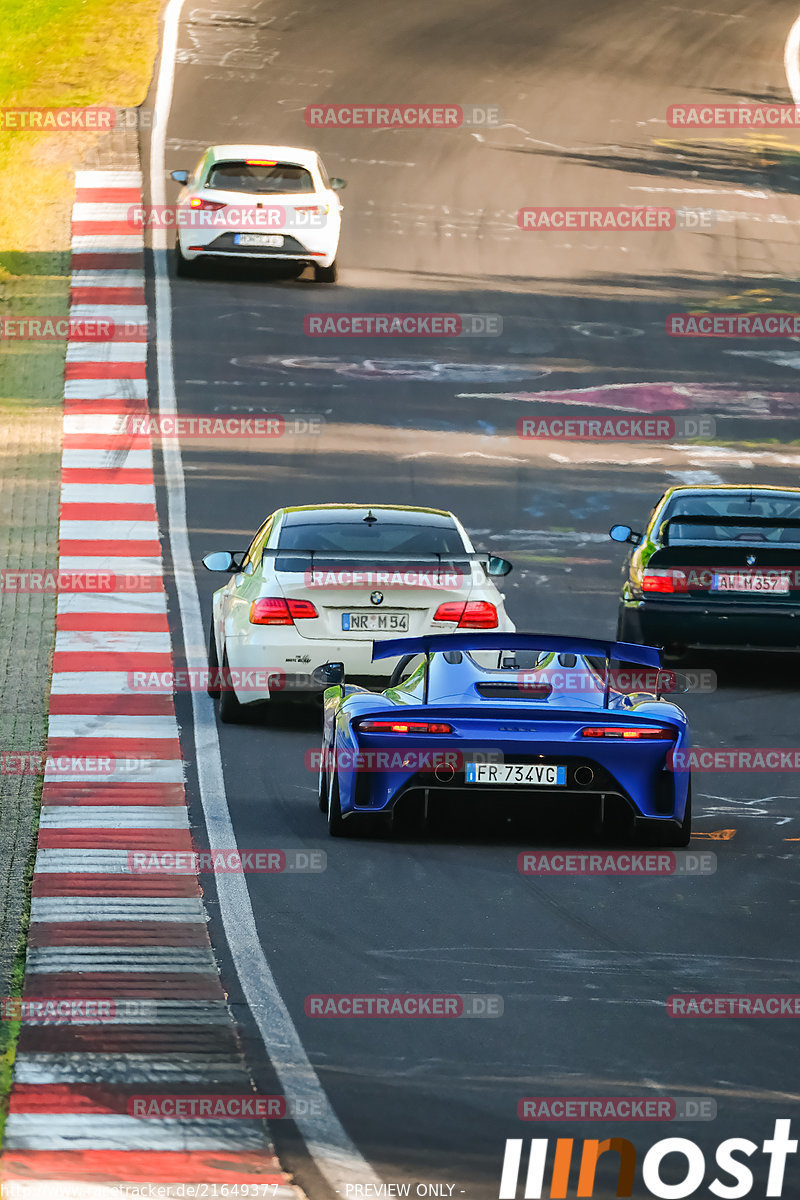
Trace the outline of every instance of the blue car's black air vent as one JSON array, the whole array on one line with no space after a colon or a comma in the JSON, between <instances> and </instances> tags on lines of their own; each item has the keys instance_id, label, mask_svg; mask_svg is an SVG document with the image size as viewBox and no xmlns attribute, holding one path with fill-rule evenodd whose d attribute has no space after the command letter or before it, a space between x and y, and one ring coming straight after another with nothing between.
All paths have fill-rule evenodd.
<instances>
[{"instance_id":1,"label":"blue car's black air vent","mask_svg":"<svg viewBox=\"0 0 800 1200\"><path fill-rule=\"evenodd\" d=\"M525 698L530 699L543 699L549 697L552 692L552 687L547 681L509 682L484 682L476 684L476 689L480 695L487 698L498 699L504 698L515 699Z\"/></svg>"}]
</instances>

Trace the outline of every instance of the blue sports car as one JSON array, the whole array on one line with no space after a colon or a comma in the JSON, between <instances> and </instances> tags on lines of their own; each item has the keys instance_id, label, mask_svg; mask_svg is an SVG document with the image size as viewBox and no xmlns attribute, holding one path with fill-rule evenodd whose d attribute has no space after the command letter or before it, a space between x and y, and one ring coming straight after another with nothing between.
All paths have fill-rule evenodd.
<instances>
[{"instance_id":1,"label":"blue sports car","mask_svg":"<svg viewBox=\"0 0 800 1200\"><path fill-rule=\"evenodd\" d=\"M521 812L573 805L602 824L621 818L651 845L686 846L691 837L691 781L688 769L689 731L685 712L663 696L666 673L661 671L660 652L654 647L579 638L511 633L438 634L375 642L372 659L400 656L387 689L379 693L346 684L343 663L329 663L319 669L320 681L326 683L318 805L327 815L330 835L341 836L382 819L392 830L404 816L426 823L471 805L492 814L504 803Z\"/></svg>"}]
</instances>

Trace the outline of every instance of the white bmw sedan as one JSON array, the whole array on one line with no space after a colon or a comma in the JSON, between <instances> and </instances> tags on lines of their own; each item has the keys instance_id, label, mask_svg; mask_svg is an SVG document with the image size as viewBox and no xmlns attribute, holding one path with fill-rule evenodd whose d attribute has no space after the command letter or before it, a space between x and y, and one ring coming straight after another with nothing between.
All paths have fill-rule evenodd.
<instances>
[{"instance_id":1,"label":"white bmw sedan","mask_svg":"<svg viewBox=\"0 0 800 1200\"><path fill-rule=\"evenodd\" d=\"M208 148L193 172L174 170L171 177L182 186L176 202L176 272L182 276L193 274L199 259L243 258L293 262L313 266L317 282L335 282L342 207L337 193L345 186L345 180L328 176L320 156L313 150L282 146L222 145Z\"/></svg>"},{"instance_id":2,"label":"white bmw sedan","mask_svg":"<svg viewBox=\"0 0 800 1200\"><path fill-rule=\"evenodd\" d=\"M264 520L247 551L220 551L206 555L203 562L208 570L228 573L232 578L213 595L209 642L210 694L220 698L220 718L225 722L241 721L249 708L290 692L302 695L318 695L326 685L314 672L328 662L344 662L348 681L372 685L389 677L396 660L372 661L373 639L479 629L506 632L515 630L493 579L512 570L509 561L474 549L464 528L451 512L420 507L325 504L280 509Z\"/></svg>"}]
</instances>

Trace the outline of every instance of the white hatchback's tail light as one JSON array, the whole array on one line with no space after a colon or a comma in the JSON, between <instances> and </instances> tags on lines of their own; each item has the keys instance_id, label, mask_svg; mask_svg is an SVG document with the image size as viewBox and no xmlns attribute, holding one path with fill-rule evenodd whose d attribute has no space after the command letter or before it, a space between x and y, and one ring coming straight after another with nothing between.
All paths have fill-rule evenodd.
<instances>
[{"instance_id":1,"label":"white hatchback's tail light","mask_svg":"<svg viewBox=\"0 0 800 1200\"><path fill-rule=\"evenodd\" d=\"M219 211L227 206L225 202L215 201L210 200L200 197L193 196L189 202L190 209L205 211Z\"/></svg>"}]
</instances>

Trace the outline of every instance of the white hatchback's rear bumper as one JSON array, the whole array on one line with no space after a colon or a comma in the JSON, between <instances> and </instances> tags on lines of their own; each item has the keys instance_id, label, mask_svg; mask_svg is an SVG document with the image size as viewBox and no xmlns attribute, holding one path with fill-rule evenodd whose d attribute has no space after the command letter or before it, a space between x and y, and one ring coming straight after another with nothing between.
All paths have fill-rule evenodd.
<instances>
[{"instance_id":1,"label":"white hatchback's rear bumper","mask_svg":"<svg viewBox=\"0 0 800 1200\"><path fill-rule=\"evenodd\" d=\"M322 266L330 266L336 258L339 236L338 224L329 228L283 230L280 235L284 237L284 246L280 248L241 246L235 244L234 239L239 230L229 230L199 228L179 228L178 235L182 256L189 261L195 260L199 257L238 258L295 262L300 261L318 263Z\"/></svg>"}]
</instances>

